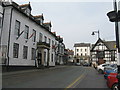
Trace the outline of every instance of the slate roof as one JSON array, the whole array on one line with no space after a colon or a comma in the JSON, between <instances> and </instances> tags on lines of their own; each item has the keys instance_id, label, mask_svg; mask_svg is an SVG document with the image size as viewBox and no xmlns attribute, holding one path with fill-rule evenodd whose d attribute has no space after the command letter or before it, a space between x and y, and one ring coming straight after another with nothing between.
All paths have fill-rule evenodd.
<instances>
[{"instance_id":1,"label":"slate roof","mask_svg":"<svg viewBox=\"0 0 120 90\"><path fill-rule=\"evenodd\" d=\"M108 49L109 50L116 50L115 46L116 44L116 42L114 41L108 41L102 40L100 37L96 43L92 45L92 49L90 50L92 50L96 47L97 43L102 42Z\"/></svg>"},{"instance_id":2,"label":"slate roof","mask_svg":"<svg viewBox=\"0 0 120 90\"><path fill-rule=\"evenodd\" d=\"M25 8L29 7L30 10L32 10L30 3L30 2L27 4L18 5L20 6L18 7Z\"/></svg>"},{"instance_id":3,"label":"slate roof","mask_svg":"<svg viewBox=\"0 0 120 90\"><path fill-rule=\"evenodd\" d=\"M73 47L90 47L90 43L77 43L73 45L75 46Z\"/></svg>"},{"instance_id":4,"label":"slate roof","mask_svg":"<svg viewBox=\"0 0 120 90\"><path fill-rule=\"evenodd\" d=\"M46 22L42 24L49 25L51 26L49 27L52 27L51 22Z\"/></svg>"},{"instance_id":5,"label":"slate roof","mask_svg":"<svg viewBox=\"0 0 120 90\"><path fill-rule=\"evenodd\" d=\"M116 44L116 42L114 41L105 41L104 43L108 48L110 50L116 50L115 46Z\"/></svg>"},{"instance_id":6,"label":"slate roof","mask_svg":"<svg viewBox=\"0 0 120 90\"><path fill-rule=\"evenodd\" d=\"M38 18L42 18L44 20L43 14L39 15L33 16L35 19Z\"/></svg>"},{"instance_id":7,"label":"slate roof","mask_svg":"<svg viewBox=\"0 0 120 90\"><path fill-rule=\"evenodd\" d=\"M12 2L12 4L8 3L9 4L3 3L4 7L8 7L11 6L17 10L17 11L21 13L27 17L30 17L28 18L37 24L41 27L43 28L52 35L56 38L58 37L50 31L49 32L48 28L43 25L39 25L41 24L37 22L38 21L34 19L36 18L32 17L34 16L30 14L29 16L25 13L23 9L19 8L22 7L26 6L25 7L28 5L29 5L30 9L31 7L29 2L29 4L20 5L16 4L18 3Z\"/></svg>"}]
</instances>

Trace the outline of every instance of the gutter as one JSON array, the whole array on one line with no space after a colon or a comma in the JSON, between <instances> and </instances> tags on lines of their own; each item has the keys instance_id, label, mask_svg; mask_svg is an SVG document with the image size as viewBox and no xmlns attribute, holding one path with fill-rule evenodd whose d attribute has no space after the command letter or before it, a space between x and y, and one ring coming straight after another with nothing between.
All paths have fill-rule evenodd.
<instances>
[{"instance_id":1,"label":"gutter","mask_svg":"<svg viewBox=\"0 0 120 90\"><path fill-rule=\"evenodd\" d=\"M9 52L10 44L10 40L11 28L12 21L12 17L13 7L11 10L10 22L9 26L9 30L8 43L8 51L7 55L8 59L7 65L7 69L8 71L9 63Z\"/></svg>"}]
</instances>

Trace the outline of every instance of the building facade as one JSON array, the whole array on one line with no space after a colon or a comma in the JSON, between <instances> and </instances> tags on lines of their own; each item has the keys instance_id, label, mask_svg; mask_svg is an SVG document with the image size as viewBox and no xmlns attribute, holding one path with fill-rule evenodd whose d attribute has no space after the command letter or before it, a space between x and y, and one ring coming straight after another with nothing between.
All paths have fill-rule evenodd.
<instances>
[{"instance_id":1,"label":"building facade","mask_svg":"<svg viewBox=\"0 0 120 90\"><path fill-rule=\"evenodd\" d=\"M74 55L76 59L77 57L77 61L75 62L81 62L82 63L86 62L89 63L90 59L90 43L77 43L75 44L74 45Z\"/></svg>"},{"instance_id":2,"label":"building facade","mask_svg":"<svg viewBox=\"0 0 120 90\"><path fill-rule=\"evenodd\" d=\"M5 50L7 52L2 52L5 59L1 59L3 60L3 65L8 66L33 66L37 67L46 66L55 66L55 51L53 47L57 42L57 36L53 33L51 31L51 26L52 28L51 22L48 22L44 23L44 19L43 14L35 16L32 15L31 12L32 9L30 3L29 4L19 5L17 3L13 2L12 3L6 4L4 2L4 10L5 8L4 14L4 18L2 36L2 41L1 45L6 47Z\"/></svg>"},{"instance_id":3,"label":"building facade","mask_svg":"<svg viewBox=\"0 0 120 90\"><path fill-rule=\"evenodd\" d=\"M2 30L3 22L3 12L4 8L3 10L3 5L1 1L0 2L0 60L3 58L2 57L2 53L3 47L2 49L1 40L2 32L3 28ZM0 63L1 65L2 63L2 62L1 60Z\"/></svg>"},{"instance_id":4,"label":"building facade","mask_svg":"<svg viewBox=\"0 0 120 90\"><path fill-rule=\"evenodd\" d=\"M64 56L65 52L64 54L65 50L65 44L63 42L63 38L62 38L59 36L57 36L57 41L56 54L56 65L60 65L64 64L65 60L64 62Z\"/></svg>"},{"instance_id":5,"label":"building facade","mask_svg":"<svg viewBox=\"0 0 120 90\"><path fill-rule=\"evenodd\" d=\"M0 43L1 41L1 37L2 27L3 15L3 6L1 1L0 3Z\"/></svg>"},{"instance_id":6,"label":"building facade","mask_svg":"<svg viewBox=\"0 0 120 90\"><path fill-rule=\"evenodd\" d=\"M117 54L116 47L116 42L114 41L105 41L99 38L98 40L93 46L91 50L91 57L92 65L98 66L97 65L105 63L110 63L108 64L112 63L115 63L116 64L117 56L116 52Z\"/></svg>"}]
</instances>

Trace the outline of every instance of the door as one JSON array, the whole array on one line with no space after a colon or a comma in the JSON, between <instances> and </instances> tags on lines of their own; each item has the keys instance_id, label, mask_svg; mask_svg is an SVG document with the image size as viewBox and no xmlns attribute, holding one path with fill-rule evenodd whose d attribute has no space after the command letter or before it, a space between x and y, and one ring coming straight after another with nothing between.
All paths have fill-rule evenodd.
<instances>
[{"instance_id":1,"label":"door","mask_svg":"<svg viewBox=\"0 0 120 90\"><path fill-rule=\"evenodd\" d=\"M42 55L39 51L37 56L38 66L42 64Z\"/></svg>"}]
</instances>

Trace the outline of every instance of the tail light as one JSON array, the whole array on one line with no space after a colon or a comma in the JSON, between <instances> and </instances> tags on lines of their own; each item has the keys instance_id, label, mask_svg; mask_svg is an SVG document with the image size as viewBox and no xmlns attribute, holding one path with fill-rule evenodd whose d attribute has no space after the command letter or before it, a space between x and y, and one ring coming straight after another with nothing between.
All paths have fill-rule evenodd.
<instances>
[{"instance_id":1,"label":"tail light","mask_svg":"<svg viewBox=\"0 0 120 90\"><path fill-rule=\"evenodd\" d=\"M109 79L110 79L110 76L106 77Z\"/></svg>"}]
</instances>

